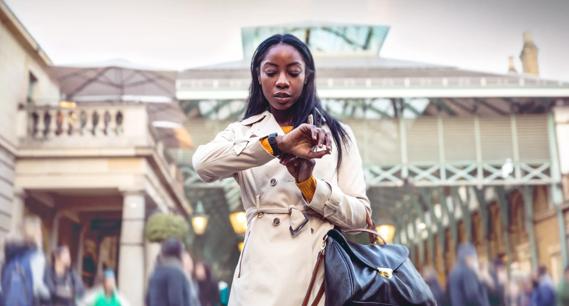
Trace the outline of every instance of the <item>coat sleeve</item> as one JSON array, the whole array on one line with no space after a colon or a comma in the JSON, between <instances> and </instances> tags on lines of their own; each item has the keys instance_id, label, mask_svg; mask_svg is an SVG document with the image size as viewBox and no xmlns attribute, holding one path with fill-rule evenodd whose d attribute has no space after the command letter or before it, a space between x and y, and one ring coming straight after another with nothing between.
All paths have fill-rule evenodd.
<instances>
[{"instance_id":1,"label":"coat sleeve","mask_svg":"<svg viewBox=\"0 0 569 306\"><path fill-rule=\"evenodd\" d=\"M366 187L361 157L357 145L355 137L351 129L346 125L344 125L350 139L349 144L344 146L342 162L338 171L337 178L337 182L328 181L317 177L316 189L311 201L307 203L309 207L317 212L334 224L344 229L355 228L366 228L366 214L371 214L370 202L366 194Z\"/></svg>"},{"instance_id":2,"label":"coat sleeve","mask_svg":"<svg viewBox=\"0 0 569 306\"><path fill-rule=\"evenodd\" d=\"M210 182L232 176L237 172L262 165L275 158L265 150L259 140L262 136L251 135L247 137L236 135L241 123L232 123L223 131L217 134L215 138L210 142L198 147L192 158L193 167L201 179L206 182Z\"/></svg>"},{"instance_id":3,"label":"coat sleeve","mask_svg":"<svg viewBox=\"0 0 569 306\"><path fill-rule=\"evenodd\" d=\"M44 274L46 270L46 261L43 252L36 252L32 257L30 262L30 266L32 274L32 280L33 284L34 292L41 300L48 299L50 298L50 291L45 282Z\"/></svg>"}]
</instances>

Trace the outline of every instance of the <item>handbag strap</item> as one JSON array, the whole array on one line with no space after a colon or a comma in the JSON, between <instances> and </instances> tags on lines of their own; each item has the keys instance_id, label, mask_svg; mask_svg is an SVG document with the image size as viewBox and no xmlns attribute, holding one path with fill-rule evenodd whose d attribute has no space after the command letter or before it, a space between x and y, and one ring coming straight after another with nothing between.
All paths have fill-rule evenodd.
<instances>
[{"instance_id":1,"label":"handbag strap","mask_svg":"<svg viewBox=\"0 0 569 306\"><path fill-rule=\"evenodd\" d=\"M311 279L303 301L302 306L308 306L309 301L311 293L314 287L318 270L323 261L325 255L324 254L324 250L320 251L312 273ZM311 305L312 306L317 306L323 295L325 290L324 281L321 285L315 298Z\"/></svg>"},{"instance_id":2,"label":"handbag strap","mask_svg":"<svg viewBox=\"0 0 569 306\"><path fill-rule=\"evenodd\" d=\"M378 237L384 246L386 243L385 239L375 230L375 226L370 214L366 212L366 223L368 228L347 230L343 233L354 233L367 232L369 235L370 243L374 243L378 241ZM319 268L322 263L325 256L325 243L323 249L319 253L314 267L309 285L303 301L302 306L308 306L311 294L315 284L317 274ZM325 282L323 281L311 306L317 306L324 294L325 290Z\"/></svg>"}]
</instances>

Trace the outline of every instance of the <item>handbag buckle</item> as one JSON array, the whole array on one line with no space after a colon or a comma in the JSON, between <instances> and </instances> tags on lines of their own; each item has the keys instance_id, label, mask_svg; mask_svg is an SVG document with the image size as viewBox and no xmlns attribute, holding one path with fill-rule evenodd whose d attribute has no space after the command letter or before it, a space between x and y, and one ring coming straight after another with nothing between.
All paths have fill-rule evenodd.
<instances>
[{"instance_id":1,"label":"handbag buckle","mask_svg":"<svg viewBox=\"0 0 569 306\"><path fill-rule=\"evenodd\" d=\"M381 277L388 279L392 278L393 274L393 269L387 268L377 267L376 270Z\"/></svg>"}]
</instances>

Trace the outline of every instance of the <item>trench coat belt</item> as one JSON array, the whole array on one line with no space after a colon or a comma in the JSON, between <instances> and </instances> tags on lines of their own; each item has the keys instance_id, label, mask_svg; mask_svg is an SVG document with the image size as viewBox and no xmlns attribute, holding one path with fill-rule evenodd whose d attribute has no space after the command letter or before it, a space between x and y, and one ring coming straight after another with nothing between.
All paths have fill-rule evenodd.
<instances>
[{"instance_id":1,"label":"trench coat belt","mask_svg":"<svg viewBox=\"0 0 569 306\"><path fill-rule=\"evenodd\" d=\"M252 213L257 217L261 217L266 214L267 215L289 215L289 231L293 237L297 236L304 228L311 218L322 218L319 214L314 211L310 209L303 209L296 207L291 206L287 208L263 208L255 209Z\"/></svg>"}]
</instances>

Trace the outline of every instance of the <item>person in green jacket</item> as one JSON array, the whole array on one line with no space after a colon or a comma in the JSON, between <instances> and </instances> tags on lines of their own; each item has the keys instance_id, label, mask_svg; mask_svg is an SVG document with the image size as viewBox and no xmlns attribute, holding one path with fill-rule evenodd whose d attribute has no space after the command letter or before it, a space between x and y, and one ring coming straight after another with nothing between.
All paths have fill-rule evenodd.
<instances>
[{"instance_id":1,"label":"person in green jacket","mask_svg":"<svg viewBox=\"0 0 569 306\"><path fill-rule=\"evenodd\" d=\"M85 299L80 305L93 306L130 306L128 302L123 298L117 290L116 286L115 275L112 270L107 270L103 273L103 277L102 288L94 290L92 294L88 295Z\"/></svg>"},{"instance_id":2,"label":"person in green jacket","mask_svg":"<svg viewBox=\"0 0 569 306\"><path fill-rule=\"evenodd\" d=\"M561 306L569 306L569 265L565 268L564 272L564 276L561 281L558 290L558 305Z\"/></svg>"}]
</instances>

